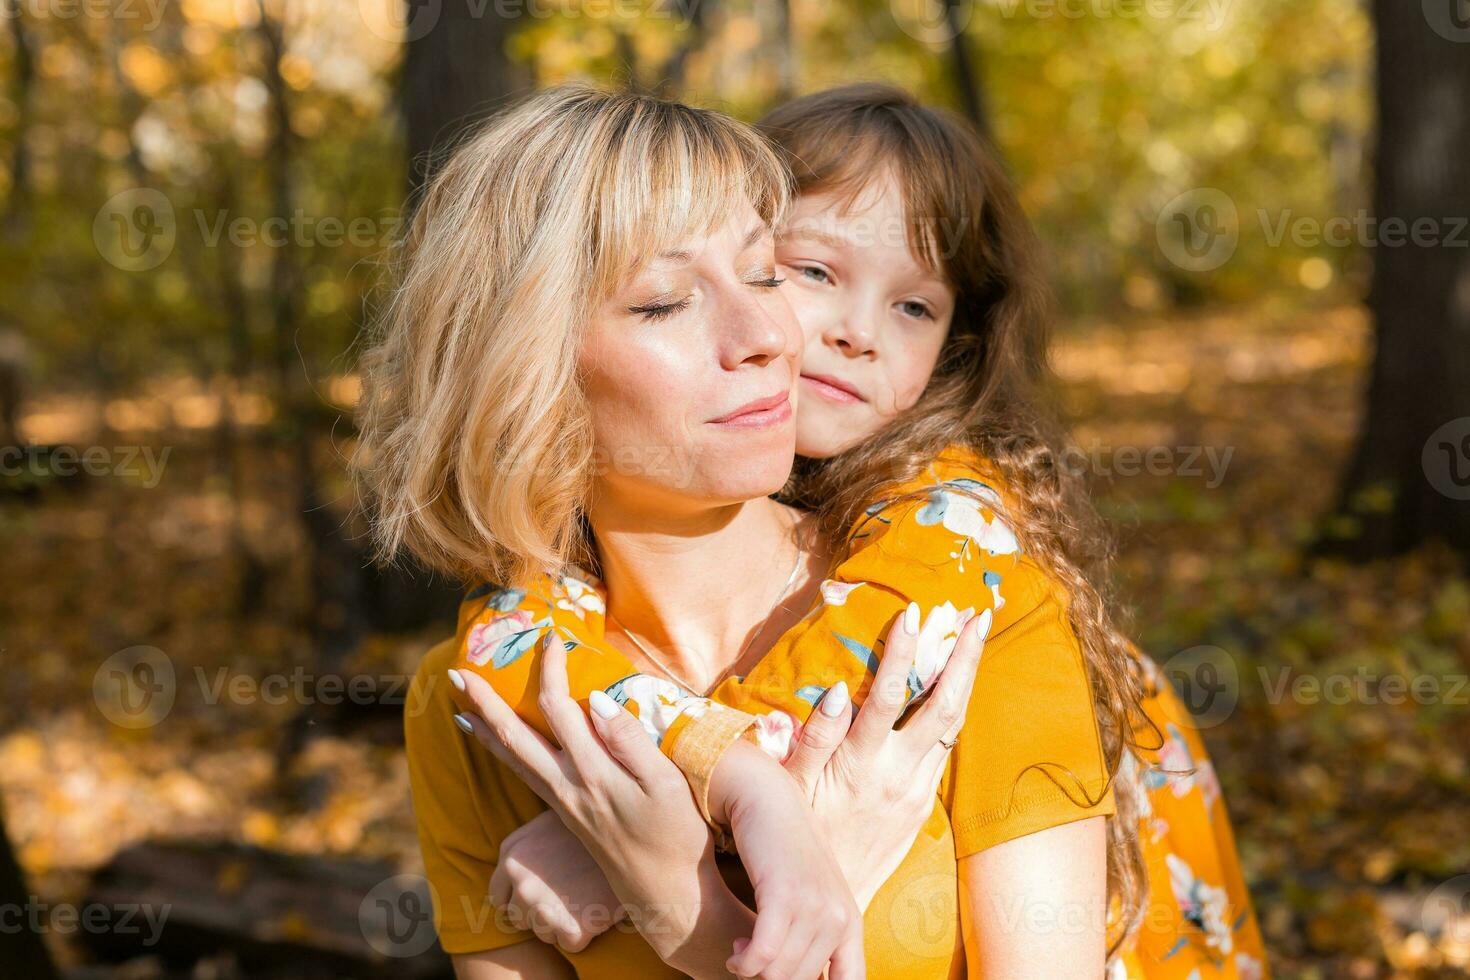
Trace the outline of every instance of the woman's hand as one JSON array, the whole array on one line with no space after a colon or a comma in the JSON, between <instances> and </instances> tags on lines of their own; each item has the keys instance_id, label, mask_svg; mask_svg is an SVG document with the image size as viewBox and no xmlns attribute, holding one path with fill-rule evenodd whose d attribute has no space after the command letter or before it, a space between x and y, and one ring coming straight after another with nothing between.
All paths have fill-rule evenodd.
<instances>
[{"instance_id":1,"label":"woman's hand","mask_svg":"<svg viewBox=\"0 0 1470 980\"><path fill-rule=\"evenodd\" d=\"M759 921L730 893L714 863L712 843L682 773L650 742L638 720L599 690L591 695L592 721L569 696L564 645L549 633L542 662L539 707L563 749L559 750L519 718L488 684L470 671L451 677L476 706L479 716L461 716L463 724L546 802L607 875L610 886L644 936L667 964L695 976L727 976L726 961L737 939L756 937L773 965L762 976L802 979L817 975L830 958L832 980L864 976L860 921L818 923L816 930L799 916L806 895L832 893L833 904L852 903L841 876L805 818L785 828L784 840L817 852L831 867L831 882L814 872L810 861L798 865L791 874L810 873L811 881L768 882L764 899L758 889ZM816 956L810 974L784 971L797 969ZM793 784L792 799L803 805Z\"/></svg>"},{"instance_id":2,"label":"woman's hand","mask_svg":"<svg viewBox=\"0 0 1470 980\"><path fill-rule=\"evenodd\" d=\"M845 682L830 688L804 726L800 742L785 766L806 793L826 840L841 866L860 908L865 910L880 887L903 861L931 811L953 742L960 734L992 616L989 608L965 623L947 663L927 699L899 729L894 727L904 712L909 675L918 650L936 642L937 618L932 614L920 630L920 609L912 602L890 629L874 683L854 722Z\"/></svg>"},{"instance_id":3,"label":"woman's hand","mask_svg":"<svg viewBox=\"0 0 1470 980\"><path fill-rule=\"evenodd\" d=\"M498 863L488 885L491 904L504 910L508 921L517 928L533 931L541 940L568 952L580 952L591 940L628 916L602 869L554 811L547 810L515 830L501 842Z\"/></svg>"}]
</instances>

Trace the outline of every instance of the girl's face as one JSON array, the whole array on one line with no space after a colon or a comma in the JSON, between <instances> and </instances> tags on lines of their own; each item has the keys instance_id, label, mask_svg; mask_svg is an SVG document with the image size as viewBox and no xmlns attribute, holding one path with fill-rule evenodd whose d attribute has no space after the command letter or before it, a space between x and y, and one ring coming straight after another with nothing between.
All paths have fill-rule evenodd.
<instances>
[{"instance_id":1,"label":"girl's face","mask_svg":"<svg viewBox=\"0 0 1470 980\"><path fill-rule=\"evenodd\" d=\"M772 232L748 203L708 236L690 238L651 258L593 313L578 360L593 427L596 498L641 510L653 506L666 515L762 497L781 488L794 462L796 389L803 337L777 281Z\"/></svg>"},{"instance_id":2,"label":"girl's face","mask_svg":"<svg viewBox=\"0 0 1470 980\"><path fill-rule=\"evenodd\" d=\"M794 202L791 219L775 251L787 284L784 289L805 337L795 449L803 457L830 458L868 438L917 402L934 370L955 309L955 289L914 257L907 242L907 222L900 188L892 174L872 182L845 211L838 196L829 192L803 195Z\"/></svg>"}]
</instances>

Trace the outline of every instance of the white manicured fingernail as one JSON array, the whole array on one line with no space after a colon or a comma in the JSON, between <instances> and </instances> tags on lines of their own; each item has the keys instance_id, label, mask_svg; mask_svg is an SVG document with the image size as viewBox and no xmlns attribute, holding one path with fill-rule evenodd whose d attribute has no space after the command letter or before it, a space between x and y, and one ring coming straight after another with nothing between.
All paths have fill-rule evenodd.
<instances>
[{"instance_id":1,"label":"white manicured fingernail","mask_svg":"<svg viewBox=\"0 0 1470 980\"><path fill-rule=\"evenodd\" d=\"M594 689L589 696L589 704L592 710L600 717L605 720L615 717L622 709L618 703L603 691Z\"/></svg>"},{"instance_id":2,"label":"white manicured fingernail","mask_svg":"<svg viewBox=\"0 0 1470 980\"><path fill-rule=\"evenodd\" d=\"M838 716L846 709L849 702L848 690L845 681L840 681L827 690L820 703L820 709L823 715L830 718Z\"/></svg>"},{"instance_id":3,"label":"white manicured fingernail","mask_svg":"<svg viewBox=\"0 0 1470 980\"><path fill-rule=\"evenodd\" d=\"M455 724L466 733L473 734L473 727L466 717L460 714L456 714L453 716Z\"/></svg>"},{"instance_id":4,"label":"white manicured fingernail","mask_svg":"<svg viewBox=\"0 0 1470 980\"><path fill-rule=\"evenodd\" d=\"M919 607L916 602L911 601L905 610L903 620L903 628L905 633L910 636L916 636L919 630L921 614Z\"/></svg>"},{"instance_id":5,"label":"white manicured fingernail","mask_svg":"<svg viewBox=\"0 0 1470 980\"><path fill-rule=\"evenodd\" d=\"M980 639L984 640L988 635L992 624L993 612L992 608L986 608L979 616L979 621L977 628L979 633Z\"/></svg>"},{"instance_id":6,"label":"white manicured fingernail","mask_svg":"<svg viewBox=\"0 0 1470 980\"><path fill-rule=\"evenodd\" d=\"M449 669L447 672L450 680L453 685L458 691L463 692L466 690L466 684L460 672L456 669Z\"/></svg>"}]
</instances>

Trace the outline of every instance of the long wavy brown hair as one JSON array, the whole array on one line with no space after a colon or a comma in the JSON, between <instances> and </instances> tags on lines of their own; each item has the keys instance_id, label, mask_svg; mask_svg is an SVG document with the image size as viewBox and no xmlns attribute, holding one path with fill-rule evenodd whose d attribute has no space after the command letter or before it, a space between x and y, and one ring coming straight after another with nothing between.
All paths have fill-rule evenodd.
<instances>
[{"instance_id":1,"label":"long wavy brown hair","mask_svg":"<svg viewBox=\"0 0 1470 980\"><path fill-rule=\"evenodd\" d=\"M1121 615L1110 584L1113 538L1092 504L1082 476L1064 465L1068 441L1049 397L1048 348L1053 305L1036 238L995 151L962 118L922 105L901 89L875 83L834 88L794 100L767 114L756 126L777 145L792 172L795 194L829 192L850 203L876 178L892 172L903 191L909 244L918 259L945 278L956 292L957 308L935 372L917 404L864 443L830 459L801 459L784 494L794 503L815 511L833 541L847 541L873 500L890 498L889 488L916 475L947 447L968 447L995 468L1008 502L1005 516L1026 552L1065 589L1069 619L1084 653L1117 812L1108 821L1109 956L1138 928L1147 899L1147 883L1138 835L1138 802L1132 781L1112 778L1146 726L1141 706L1146 683L1133 646L1117 625Z\"/></svg>"}]
</instances>

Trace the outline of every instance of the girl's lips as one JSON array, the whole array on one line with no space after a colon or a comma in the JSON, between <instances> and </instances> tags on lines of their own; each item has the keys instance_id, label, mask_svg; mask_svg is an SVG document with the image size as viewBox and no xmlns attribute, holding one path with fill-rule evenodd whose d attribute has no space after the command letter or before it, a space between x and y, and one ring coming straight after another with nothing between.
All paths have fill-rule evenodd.
<instances>
[{"instance_id":1,"label":"girl's lips","mask_svg":"<svg viewBox=\"0 0 1470 980\"><path fill-rule=\"evenodd\" d=\"M789 392L782 392L777 395L751 402L737 410L719 418L711 420L711 424L732 428L758 429L780 425L792 418L792 414Z\"/></svg>"},{"instance_id":2,"label":"girl's lips","mask_svg":"<svg viewBox=\"0 0 1470 980\"><path fill-rule=\"evenodd\" d=\"M844 404L859 403L865 401L850 384L831 376L802 374L801 379L817 394L831 401Z\"/></svg>"}]
</instances>

